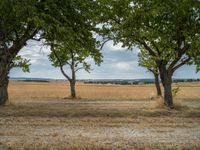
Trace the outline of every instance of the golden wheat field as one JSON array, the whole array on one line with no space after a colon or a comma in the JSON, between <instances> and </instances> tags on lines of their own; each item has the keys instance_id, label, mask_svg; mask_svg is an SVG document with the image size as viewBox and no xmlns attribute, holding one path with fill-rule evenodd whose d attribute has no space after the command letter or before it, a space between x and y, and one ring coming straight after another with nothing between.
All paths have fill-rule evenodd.
<instances>
[{"instance_id":1,"label":"golden wheat field","mask_svg":"<svg viewBox=\"0 0 200 150\"><path fill-rule=\"evenodd\" d=\"M154 97L156 92L153 84L149 85L86 85L82 83L77 83L77 89L78 99L72 99L68 98L69 94L68 84L60 82L40 83L11 81L9 87L9 102L7 106L0 108L0 149L5 150L53 150L78 149L82 150L111 149L191 149L200 149L200 83L175 84L174 87L181 87L175 98L175 110L169 110L162 105L162 99Z\"/></svg>"}]
</instances>

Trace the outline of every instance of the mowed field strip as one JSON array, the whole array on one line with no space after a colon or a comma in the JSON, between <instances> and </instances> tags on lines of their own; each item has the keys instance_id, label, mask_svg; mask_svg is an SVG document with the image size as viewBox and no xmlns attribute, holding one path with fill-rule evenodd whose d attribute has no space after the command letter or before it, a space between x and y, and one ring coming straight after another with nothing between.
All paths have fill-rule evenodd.
<instances>
[{"instance_id":1,"label":"mowed field strip","mask_svg":"<svg viewBox=\"0 0 200 150\"><path fill-rule=\"evenodd\" d=\"M66 98L69 94L69 89L67 84L58 82L52 83L12 82L9 87L10 97L10 104L4 108L0 108L0 149L4 150L11 149L28 149L32 150L39 149L45 150L64 149L170 149L200 149L200 83L186 84L179 84L180 90L175 99L175 103L176 109L170 110L159 105L159 100L154 97L156 92L154 85L129 85L125 86L119 85L87 85L80 83L77 84L77 92L79 99L74 100Z\"/></svg>"}]
</instances>

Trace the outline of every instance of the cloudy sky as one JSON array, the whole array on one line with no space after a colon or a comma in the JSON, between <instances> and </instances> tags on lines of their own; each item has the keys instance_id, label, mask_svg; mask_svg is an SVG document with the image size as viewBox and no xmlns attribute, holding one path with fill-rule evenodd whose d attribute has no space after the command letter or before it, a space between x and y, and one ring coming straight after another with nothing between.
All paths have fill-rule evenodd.
<instances>
[{"instance_id":1,"label":"cloudy sky","mask_svg":"<svg viewBox=\"0 0 200 150\"><path fill-rule=\"evenodd\" d=\"M138 66L138 60L137 56L139 51L136 47L133 51L129 51L123 48L119 45L113 46L113 44L110 40L104 47L102 51L104 57L103 60L104 60L100 67L94 65L93 61L90 59L87 61L92 64L92 70L90 74L82 70L78 72L77 77L79 79L134 79L149 78L153 78L152 74L144 68ZM29 41L28 44L20 53L23 57L31 60L30 73L24 73L18 68L13 69L10 74L10 77L29 77L34 78L32 77L43 78L64 79L59 69L60 68L54 68L49 61L47 56L50 51L48 47L42 45L42 43L34 41ZM200 78L200 73L197 74L195 71L195 66L185 66L176 71L173 78Z\"/></svg>"}]
</instances>

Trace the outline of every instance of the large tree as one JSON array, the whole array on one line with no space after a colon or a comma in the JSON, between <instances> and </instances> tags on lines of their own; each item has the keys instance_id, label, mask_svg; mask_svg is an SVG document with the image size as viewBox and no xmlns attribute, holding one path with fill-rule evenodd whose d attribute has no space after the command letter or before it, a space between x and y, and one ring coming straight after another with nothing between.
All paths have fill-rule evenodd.
<instances>
[{"instance_id":1,"label":"large tree","mask_svg":"<svg viewBox=\"0 0 200 150\"><path fill-rule=\"evenodd\" d=\"M85 15L94 15L90 11L90 9L85 9L93 4L93 1L82 0L78 1L66 0L1 0L0 3L0 105L4 105L8 98L8 94L7 90L9 79L9 74L10 70L13 66L13 61L16 57L20 50L26 45L28 40L32 39L36 40L40 40L42 38L48 39L51 38L51 39L55 38L55 35L59 36L60 31L66 35L73 35L77 34L77 31L74 31L72 27L76 24L86 23L81 21L85 18ZM84 36L79 36L79 40L84 39ZM79 13L83 11L85 13Z\"/></svg>"},{"instance_id":2,"label":"large tree","mask_svg":"<svg viewBox=\"0 0 200 150\"><path fill-rule=\"evenodd\" d=\"M166 1L160 0L125 0L113 1L99 0L99 6L103 11L101 19L102 24L104 22L103 28L104 30L104 35L115 40L115 42L122 42L124 46L128 46L130 48L137 46L148 51L149 55L153 57L159 70L160 77L164 88L164 102L168 107L173 108L172 86L172 77L175 71L182 66L188 63L196 62L197 64L199 63L200 43L200 1L194 0L170 0Z\"/></svg>"}]
</instances>

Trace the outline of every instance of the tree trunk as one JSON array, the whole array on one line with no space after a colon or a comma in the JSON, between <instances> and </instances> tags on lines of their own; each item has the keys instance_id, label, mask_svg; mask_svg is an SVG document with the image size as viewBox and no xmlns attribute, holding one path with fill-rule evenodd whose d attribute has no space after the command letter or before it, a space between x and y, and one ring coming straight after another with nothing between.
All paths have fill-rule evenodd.
<instances>
[{"instance_id":1,"label":"tree trunk","mask_svg":"<svg viewBox=\"0 0 200 150\"><path fill-rule=\"evenodd\" d=\"M165 73L163 79L164 77L163 85L164 83L163 87L164 85L164 97L165 105L166 105L171 108L175 107L173 105L172 87L172 75L168 73Z\"/></svg>"},{"instance_id":2,"label":"tree trunk","mask_svg":"<svg viewBox=\"0 0 200 150\"><path fill-rule=\"evenodd\" d=\"M6 64L1 62L0 65L0 105L3 106L5 105L8 100L8 86L9 80L7 66Z\"/></svg>"},{"instance_id":3,"label":"tree trunk","mask_svg":"<svg viewBox=\"0 0 200 150\"><path fill-rule=\"evenodd\" d=\"M24 33L19 39L15 40L14 41L11 46L8 44L6 31L4 31L4 24L2 20L0 20L0 105L5 105L8 100L8 87L9 79L8 75L10 71L10 70L13 66L13 60L20 50L25 46L27 41L33 37L35 36L38 31L35 27L29 24L26 26L28 26Z\"/></svg>"},{"instance_id":4,"label":"tree trunk","mask_svg":"<svg viewBox=\"0 0 200 150\"><path fill-rule=\"evenodd\" d=\"M8 78L9 70L10 70L9 67L9 61L6 54L5 54L3 49L0 49L0 106L4 106L8 100L8 90L9 76Z\"/></svg>"},{"instance_id":5,"label":"tree trunk","mask_svg":"<svg viewBox=\"0 0 200 150\"><path fill-rule=\"evenodd\" d=\"M161 88L160 88L159 75L154 73L155 80L155 84L157 92L157 96L162 96Z\"/></svg>"},{"instance_id":6,"label":"tree trunk","mask_svg":"<svg viewBox=\"0 0 200 150\"><path fill-rule=\"evenodd\" d=\"M8 100L8 83L9 81L7 76L6 79L1 82L0 85L0 106L4 106Z\"/></svg>"},{"instance_id":7,"label":"tree trunk","mask_svg":"<svg viewBox=\"0 0 200 150\"><path fill-rule=\"evenodd\" d=\"M73 81L70 81L71 97L73 98L76 98L76 92L75 85L75 81L71 80Z\"/></svg>"},{"instance_id":8,"label":"tree trunk","mask_svg":"<svg viewBox=\"0 0 200 150\"><path fill-rule=\"evenodd\" d=\"M173 72L171 71L166 69L166 65L162 65L162 63L159 65L159 69L161 81L164 88L164 103L167 107L172 108L174 108L173 103L172 88L172 78Z\"/></svg>"},{"instance_id":9,"label":"tree trunk","mask_svg":"<svg viewBox=\"0 0 200 150\"><path fill-rule=\"evenodd\" d=\"M71 59L72 57L71 69L72 77L70 82L71 92L71 96L72 98L76 98L76 91L75 87L76 81L76 76L75 72L76 74L75 67L75 63L74 54L71 50Z\"/></svg>"}]
</instances>

